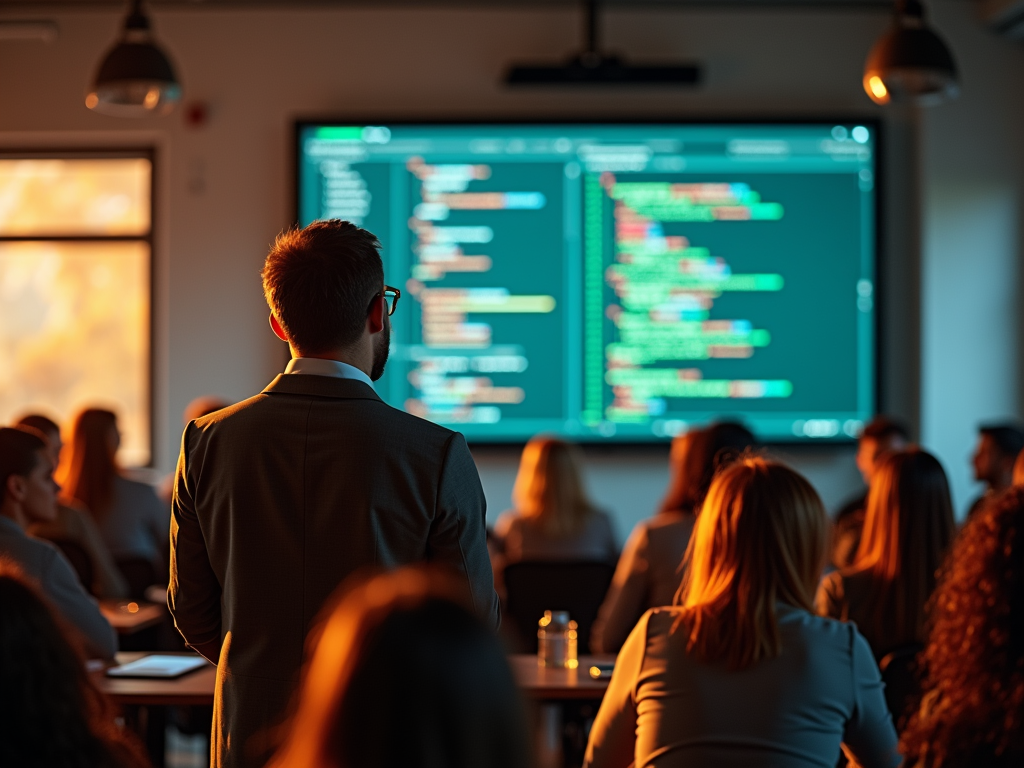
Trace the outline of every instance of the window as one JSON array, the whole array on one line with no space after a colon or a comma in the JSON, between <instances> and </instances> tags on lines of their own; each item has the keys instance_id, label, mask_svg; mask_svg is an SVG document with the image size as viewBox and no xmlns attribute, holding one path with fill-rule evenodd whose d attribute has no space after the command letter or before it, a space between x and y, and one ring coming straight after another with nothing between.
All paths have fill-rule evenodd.
<instances>
[{"instance_id":1,"label":"window","mask_svg":"<svg viewBox=\"0 0 1024 768\"><path fill-rule=\"evenodd\" d=\"M151 279L152 251L152 156L146 152L129 153L22 155L0 154L0 423L8 423L29 411L42 412L66 426L81 407L104 407L117 412L123 439L118 459L126 466L142 466L151 461Z\"/></svg>"}]
</instances>

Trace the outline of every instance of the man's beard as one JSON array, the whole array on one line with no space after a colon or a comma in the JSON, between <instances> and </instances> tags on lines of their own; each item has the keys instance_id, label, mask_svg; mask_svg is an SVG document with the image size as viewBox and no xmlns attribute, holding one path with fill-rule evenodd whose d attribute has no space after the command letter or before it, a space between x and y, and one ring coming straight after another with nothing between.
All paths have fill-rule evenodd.
<instances>
[{"instance_id":1,"label":"man's beard","mask_svg":"<svg viewBox=\"0 0 1024 768\"><path fill-rule=\"evenodd\" d=\"M370 379L375 382L379 380L383 375L388 358L390 349L391 325L389 317L385 316L385 322L383 328L374 341L374 348L373 359L370 374Z\"/></svg>"}]
</instances>

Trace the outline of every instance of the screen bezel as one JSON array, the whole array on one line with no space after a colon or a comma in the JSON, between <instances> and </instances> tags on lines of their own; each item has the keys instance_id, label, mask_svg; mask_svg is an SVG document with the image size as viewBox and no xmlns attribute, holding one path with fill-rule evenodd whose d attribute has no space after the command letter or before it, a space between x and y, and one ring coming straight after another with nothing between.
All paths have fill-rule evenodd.
<instances>
[{"instance_id":1,"label":"screen bezel","mask_svg":"<svg viewBox=\"0 0 1024 768\"><path fill-rule=\"evenodd\" d=\"M607 116L589 117L525 116L507 117L478 116L456 117L450 116L398 117L353 115L306 116L294 119L291 140L291 226L298 226L300 217L300 170L302 163L301 135L306 128L361 125L441 126L566 125L687 125L784 126L859 123L870 127L874 136L874 315L872 409L869 418L877 417L882 402L884 301L886 294L883 266L887 263L885 249L884 189L887 177L883 160L885 151L884 123L879 117L860 113L836 114L829 115L744 117L712 116L677 118L662 116ZM586 448L659 448L671 444L673 437L640 440L628 438L574 436L573 441ZM801 437L784 438L776 437L761 441L761 445L798 446L849 446L859 439L841 432L836 436L827 438ZM517 438L506 440L481 440L466 436L466 440L473 448L521 448L528 441ZM285 362L289 359L287 346Z\"/></svg>"}]
</instances>

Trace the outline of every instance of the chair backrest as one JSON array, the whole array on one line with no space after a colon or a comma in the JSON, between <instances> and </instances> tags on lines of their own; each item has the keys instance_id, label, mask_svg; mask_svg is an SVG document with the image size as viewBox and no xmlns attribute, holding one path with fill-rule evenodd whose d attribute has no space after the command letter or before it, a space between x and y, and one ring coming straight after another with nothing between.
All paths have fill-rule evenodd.
<instances>
[{"instance_id":1,"label":"chair backrest","mask_svg":"<svg viewBox=\"0 0 1024 768\"><path fill-rule=\"evenodd\" d=\"M882 679L885 684L885 694L886 702L898 731L902 730L911 714L919 707L921 695L921 672L917 657L923 649L923 644L915 643L897 648L886 655L879 662Z\"/></svg>"},{"instance_id":2,"label":"chair backrest","mask_svg":"<svg viewBox=\"0 0 1024 768\"><path fill-rule=\"evenodd\" d=\"M131 557L127 558L118 558L115 563L129 586L129 597L133 600L145 600L145 589L160 582L156 567L147 559L139 557Z\"/></svg>"},{"instance_id":3,"label":"chair backrest","mask_svg":"<svg viewBox=\"0 0 1024 768\"><path fill-rule=\"evenodd\" d=\"M581 655L588 652L590 631L614 575L614 566L605 562L579 561L522 561L506 566L504 572L506 595L506 616L514 626L519 651L529 653L537 652L537 625L545 610L567 610L578 626L578 650Z\"/></svg>"},{"instance_id":4,"label":"chair backrest","mask_svg":"<svg viewBox=\"0 0 1024 768\"><path fill-rule=\"evenodd\" d=\"M88 553L79 543L69 539L54 539L50 541L60 549L77 574L82 585L88 592L93 593L94 575L94 569L92 561Z\"/></svg>"}]
</instances>

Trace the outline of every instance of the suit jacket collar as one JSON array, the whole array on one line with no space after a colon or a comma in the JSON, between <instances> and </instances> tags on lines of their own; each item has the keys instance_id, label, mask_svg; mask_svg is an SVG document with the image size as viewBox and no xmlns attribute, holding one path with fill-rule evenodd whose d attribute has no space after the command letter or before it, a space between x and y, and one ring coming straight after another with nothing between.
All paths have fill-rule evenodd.
<instances>
[{"instance_id":1,"label":"suit jacket collar","mask_svg":"<svg viewBox=\"0 0 1024 768\"><path fill-rule=\"evenodd\" d=\"M373 388L358 380L306 374L280 374L261 393L266 394L287 394L344 399L358 399L382 401Z\"/></svg>"}]
</instances>

